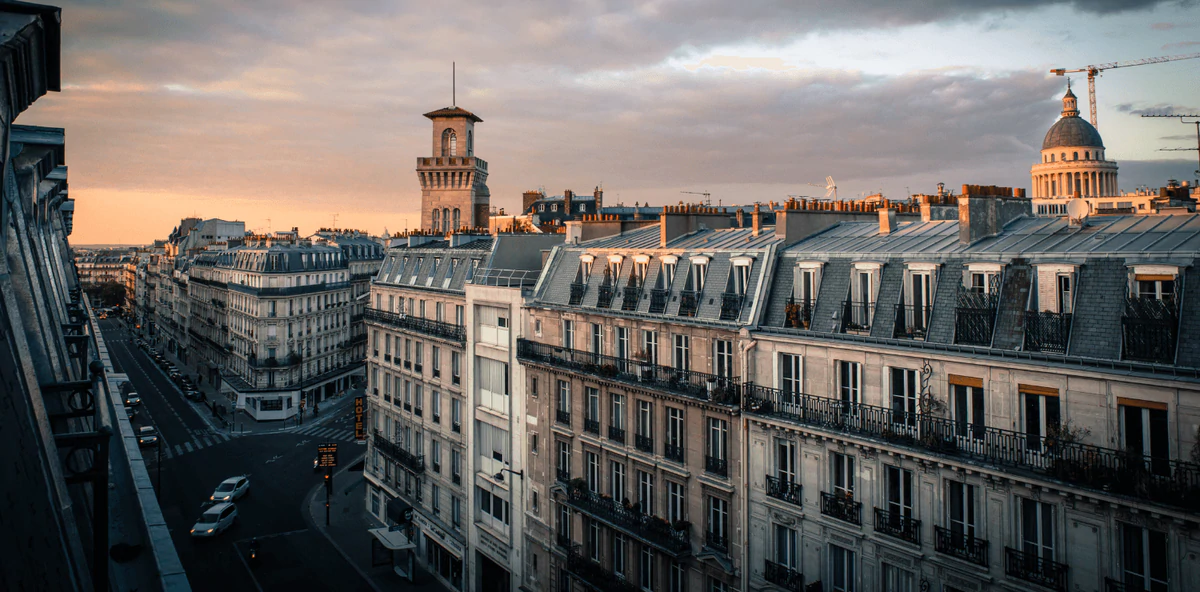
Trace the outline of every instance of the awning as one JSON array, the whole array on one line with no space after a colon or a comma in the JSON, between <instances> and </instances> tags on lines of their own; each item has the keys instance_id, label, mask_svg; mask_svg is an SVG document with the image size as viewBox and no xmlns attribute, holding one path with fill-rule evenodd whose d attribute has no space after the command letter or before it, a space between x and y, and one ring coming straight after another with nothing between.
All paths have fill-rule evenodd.
<instances>
[{"instance_id":1,"label":"awning","mask_svg":"<svg viewBox=\"0 0 1200 592\"><path fill-rule=\"evenodd\" d=\"M412 521L413 509L411 505L399 498L395 498L388 501L386 505L386 516L389 521L395 524L407 524Z\"/></svg>"},{"instance_id":2,"label":"awning","mask_svg":"<svg viewBox=\"0 0 1200 592\"><path fill-rule=\"evenodd\" d=\"M385 547L391 550L400 550L415 549L416 545L410 541L401 529L392 530L388 526L369 530Z\"/></svg>"}]
</instances>

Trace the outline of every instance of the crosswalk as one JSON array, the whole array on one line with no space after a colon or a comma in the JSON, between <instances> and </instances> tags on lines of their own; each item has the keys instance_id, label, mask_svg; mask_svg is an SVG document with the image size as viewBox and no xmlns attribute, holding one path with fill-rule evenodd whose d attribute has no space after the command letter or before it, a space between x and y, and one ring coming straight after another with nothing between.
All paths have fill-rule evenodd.
<instances>
[{"instance_id":1,"label":"crosswalk","mask_svg":"<svg viewBox=\"0 0 1200 592\"><path fill-rule=\"evenodd\" d=\"M353 430L349 430L341 428L318 425L313 425L296 430L295 433L313 437L327 441L336 440L351 442L355 441Z\"/></svg>"},{"instance_id":2,"label":"crosswalk","mask_svg":"<svg viewBox=\"0 0 1200 592\"><path fill-rule=\"evenodd\" d=\"M163 461L229 441L233 438L226 434L212 430L193 430L190 440L180 443L170 444L162 448L161 452ZM152 449L148 449L142 453L148 457L154 457L156 452Z\"/></svg>"}]
</instances>

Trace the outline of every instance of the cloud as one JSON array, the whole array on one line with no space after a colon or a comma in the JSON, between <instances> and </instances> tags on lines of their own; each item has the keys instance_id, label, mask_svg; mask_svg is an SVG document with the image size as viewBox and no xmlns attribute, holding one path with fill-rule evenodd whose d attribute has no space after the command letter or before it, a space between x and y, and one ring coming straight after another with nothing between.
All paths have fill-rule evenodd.
<instances>
[{"instance_id":1,"label":"cloud","mask_svg":"<svg viewBox=\"0 0 1200 592\"><path fill-rule=\"evenodd\" d=\"M1162 46L1162 49L1165 50L1180 49L1189 47L1200 46L1200 41L1189 41L1185 42L1168 43Z\"/></svg>"},{"instance_id":2,"label":"cloud","mask_svg":"<svg viewBox=\"0 0 1200 592\"><path fill-rule=\"evenodd\" d=\"M1115 106L1115 109L1119 112L1139 116L1181 114L1195 114L1200 113L1200 110L1193 107L1162 103L1151 105L1146 105L1131 103L1122 103Z\"/></svg>"}]
</instances>

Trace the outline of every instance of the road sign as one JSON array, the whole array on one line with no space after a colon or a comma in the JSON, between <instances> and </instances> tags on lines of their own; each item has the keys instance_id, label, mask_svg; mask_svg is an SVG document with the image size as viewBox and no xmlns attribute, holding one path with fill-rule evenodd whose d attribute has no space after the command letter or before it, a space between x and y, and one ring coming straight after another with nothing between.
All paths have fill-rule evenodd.
<instances>
[{"instance_id":1,"label":"road sign","mask_svg":"<svg viewBox=\"0 0 1200 592\"><path fill-rule=\"evenodd\" d=\"M337 453L338 443L323 443L318 445L318 466L321 468L333 468L337 466Z\"/></svg>"},{"instance_id":2,"label":"road sign","mask_svg":"<svg viewBox=\"0 0 1200 592\"><path fill-rule=\"evenodd\" d=\"M354 421L355 436L356 440L362 441L366 439L364 423L364 397L362 396L355 397L354 410L355 423Z\"/></svg>"}]
</instances>

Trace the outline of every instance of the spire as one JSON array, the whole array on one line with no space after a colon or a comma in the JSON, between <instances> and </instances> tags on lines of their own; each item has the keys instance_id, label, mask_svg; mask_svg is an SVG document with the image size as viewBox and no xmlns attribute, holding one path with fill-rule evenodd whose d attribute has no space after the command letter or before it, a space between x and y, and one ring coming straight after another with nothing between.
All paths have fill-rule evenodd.
<instances>
[{"instance_id":1,"label":"spire","mask_svg":"<svg viewBox=\"0 0 1200 592\"><path fill-rule=\"evenodd\" d=\"M1077 99L1070 87L1070 81L1068 78L1068 89L1062 100L1063 102L1063 106L1062 117L1079 117L1079 111L1077 105Z\"/></svg>"}]
</instances>

